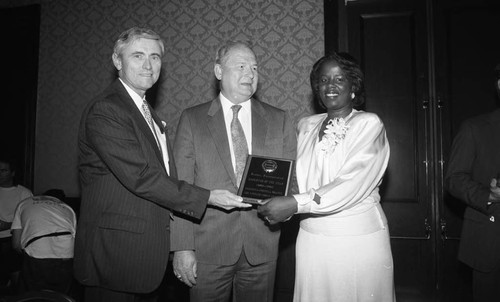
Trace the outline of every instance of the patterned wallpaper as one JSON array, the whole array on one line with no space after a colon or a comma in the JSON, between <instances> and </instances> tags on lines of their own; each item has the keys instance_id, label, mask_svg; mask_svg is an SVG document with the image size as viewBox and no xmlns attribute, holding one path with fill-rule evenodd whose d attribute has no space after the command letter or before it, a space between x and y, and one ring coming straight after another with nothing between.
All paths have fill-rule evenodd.
<instances>
[{"instance_id":1,"label":"patterned wallpaper","mask_svg":"<svg viewBox=\"0 0 500 302\"><path fill-rule=\"evenodd\" d=\"M1 1L0 6L16 6L33 3L41 3L40 47L35 160L35 194L54 186L62 187L70 197L79 195L77 168L77 135L81 111L90 99L109 84L116 76L110 57L114 41L120 32L131 26L144 25L155 29L166 40L166 52L163 62L162 73L156 88L156 110L171 130L170 135L174 135L180 113L183 109L212 99L216 94L216 83L213 73L213 60L216 49L224 40L233 39L246 40L253 44L259 64L260 80L257 96L262 100L278 107L288 110L295 121L313 111L308 77L311 66L324 53L323 0L97 0L45 0L37 1L20 0L16 1Z\"/></svg>"}]
</instances>

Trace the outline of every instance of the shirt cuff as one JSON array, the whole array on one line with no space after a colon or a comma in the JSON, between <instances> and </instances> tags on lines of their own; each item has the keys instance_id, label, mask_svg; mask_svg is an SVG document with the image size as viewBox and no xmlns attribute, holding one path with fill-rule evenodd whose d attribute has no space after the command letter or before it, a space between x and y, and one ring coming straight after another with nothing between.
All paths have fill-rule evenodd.
<instances>
[{"instance_id":1,"label":"shirt cuff","mask_svg":"<svg viewBox=\"0 0 500 302\"><path fill-rule=\"evenodd\" d=\"M313 189L308 192L300 194L293 195L293 196L297 201L297 214L299 214L310 213L311 209L311 202L315 202L319 204L320 196L316 193L314 189Z\"/></svg>"}]
</instances>

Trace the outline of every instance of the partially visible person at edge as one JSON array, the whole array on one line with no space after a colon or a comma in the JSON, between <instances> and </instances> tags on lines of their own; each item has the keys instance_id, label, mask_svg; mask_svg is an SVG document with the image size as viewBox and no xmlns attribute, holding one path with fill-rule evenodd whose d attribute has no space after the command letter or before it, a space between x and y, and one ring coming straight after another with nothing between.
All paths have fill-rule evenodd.
<instances>
[{"instance_id":1,"label":"partially visible person at edge","mask_svg":"<svg viewBox=\"0 0 500 302\"><path fill-rule=\"evenodd\" d=\"M358 64L349 54L333 53L319 59L313 66L310 77L311 85L314 95L327 112L303 118L298 123L297 167L296 171L300 194L289 197L278 197L270 199L265 205L259 207L259 213L273 224L282 221L295 214L302 214L296 245L296 274L294 294L294 301L343 301L394 301L393 261L387 220L380 204L379 188L389 160L390 151L383 123L376 114L354 109L354 105L361 105L364 76Z\"/></svg>"},{"instance_id":2,"label":"partially visible person at edge","mask_svg":"<svg viewBox=\"0 0 500 302\"><path fill-rule=\"evenodd\" d=\"M176 136L174 151L180 179L207 188L222 188L237 193L248 154L289 159L294 159L296 154L296 138L289 116L285 111L253 98L257 89L259 71L256 56L248 44L235 41L223 44L216 53L214 73L220 85L220 94L213 100L185 110L181 116ZM172 248L175 252L173 261L174 271L183 282L191 287L190 298L191 302L204 301L272 301L280 232L279 226L270 226L258 217L256 207L229 211L209 207L201 220L192 222L188 217L176 217L172 225Z\"/></svg>"},{"instance_id":3,"label":"partially visible person at edge","mask_svg":"<svg viewBox=\"0 0 500 302\"><path fill-rule=\"evenodd\" d=\"M32 192L28 189L21 185L16 185L14 181L16 170L16 165L15 160L7 156L0 157L0 289L12 293L16 291L17 280L21 267L22 257L14 250L12 246L11 227L17 205L24 199L32 196Z\"/></svg>"},{"instance_id":4,"label":"partially visible person at edge","mask_svg":"<svg viewBox=\"0 0 500 302\"><path fill-rule=\"evenodd\" d=\"M446 174L445 183L450 194L466 204L458 255L458 259L472 268L473 272L473 302L500 301L500 108L487 113L465 120L461 126L453 141ZM500 63L495 70L496 74L495 85L500 101Z\"/></svg>"},{"instance_id":5,"label":"partially visible person at edge","mask_svg":"<svg viewBox=\"0 0 500 302\"><path fill-rule=\"evenodd\" d=\"M173 157L166 133L165 122L161 121L146 101L144 93L155 84L160 74L165 45L159 35L150 29L133 27L123 32L118 38L113 49L112 60L119 77L87 106L82 115L79 133L79 171L81 186L81 205L75 245L74 264L75 278L85 286L85 301L153 301L157 299L157 289L162 281L166 270L170 248L169 229L171 211L178 211L190 217L200 218L206 209L207 204L227 209L249 206L241 202L242 198L225 190L215 188L211 191L178 180Z\"/></svg>"},{"instance_id":6,"label":"partially visible person at edge","mask_svg":"<svg viewBox=\"0 0 500 302\"><path fill-rule=\"evenodd\" d=\"M17 206L11 228L12 234L12 242L14 249L23 255L23 261L21 275L26 290L30 291L43 290L51 290L68 294L73 280L73 262L74 240L76 229L76 215L72 208L64 202L65 198L65 192L59 189L52 189L47 191L42 195L35 196L25 199Z\"/></svg>"}]
</instances>

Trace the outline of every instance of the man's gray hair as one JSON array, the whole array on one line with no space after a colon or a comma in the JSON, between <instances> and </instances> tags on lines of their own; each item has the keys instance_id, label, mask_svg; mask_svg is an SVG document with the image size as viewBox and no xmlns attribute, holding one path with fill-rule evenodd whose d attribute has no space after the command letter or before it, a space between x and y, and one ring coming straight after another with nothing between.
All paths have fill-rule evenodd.
<instances>
[{"instance_id":1,"label":"man's gray hair","mask_svg":"<svg viewBox=\"0 0 500 302\"><path fill-rule=\"evenodd\" d=\"M116 56L120 55L125 47L134 41L140 38L156 40L160 43L161 53L160 55L163 56L164 52L164 42L160 36L154 31L148 28L138 27L133 27L123 32L122 32L115 43L113 51Z\"/></svg>"}]
</instances>

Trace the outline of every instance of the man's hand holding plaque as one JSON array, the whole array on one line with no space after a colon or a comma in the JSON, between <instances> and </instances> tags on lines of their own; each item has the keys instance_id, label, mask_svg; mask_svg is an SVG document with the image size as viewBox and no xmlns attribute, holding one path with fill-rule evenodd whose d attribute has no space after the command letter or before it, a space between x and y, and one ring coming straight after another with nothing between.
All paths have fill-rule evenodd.
<instances>
[{"instance_id":1,"label":"man's hand holding plaque","mask_svg":"<svg viewBox=\"0 0 500 302\"><path fill-rule=\"evenodd\" d=\"M260 205L265 200L277 196L284 196L288 195L293 168L294 160L249 155L248 157L238 193L243 198L243 202Z\"/></svg>"},{"instance_id":2,"label":"man's hand holding plaque","mask_svg":"<svg viewBox=\"0 0 500 302\"><path fill-rule=\"evenodd\" d=\"M264 219L271 224L276 224L286 220L296 213L298 209L297 202L294 197L280 196L282 197L276 197L269 199L263 201L261 206L259 206L258 211L259 215Z\"/></svg>"}]
</instances>

